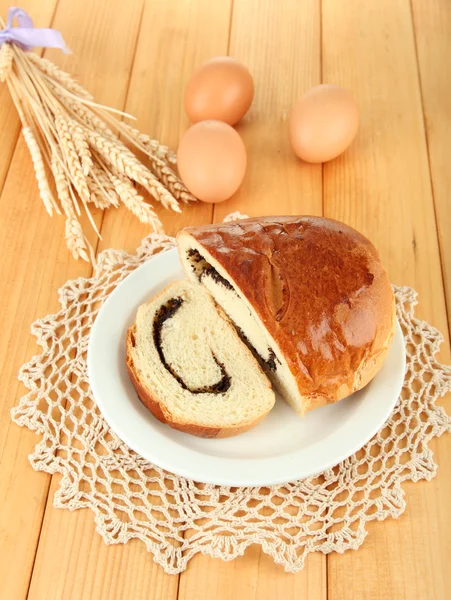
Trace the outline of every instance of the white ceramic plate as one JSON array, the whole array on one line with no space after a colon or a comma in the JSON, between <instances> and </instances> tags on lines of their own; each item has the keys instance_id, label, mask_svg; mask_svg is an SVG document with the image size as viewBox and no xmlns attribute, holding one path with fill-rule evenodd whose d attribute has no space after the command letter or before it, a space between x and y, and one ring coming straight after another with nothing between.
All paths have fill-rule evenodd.
<instances>
[{"instance_id":1,"label":"white ceramic plate","mask_svg":"<svg viewBox=\"0 0 451 600\"><path fill-rule=\"evenodd\" d=\"M107 422L120 438L138 453L153 463L169 471L200 482L236 486L269 485L291 481L318 473L338 463L358 450L380 429L390 414L401 391L405 369L405 350L403 336L398 323L395 337L388 356L381 370L365 389L338 403L312 411L302 418L295 414L281 398L277 398L275 407L263 421L250 431L236 437L218 440L197 438L174 430L158 421L140 402L126 372L125 363L125 338L127 329L134 321L137 308L171 282L185 277L175 248L154 257L131 274L119 285L104 304L92 329L88 352L88 367L90 383L96 401Z\"/></svg>"}]
</instances>

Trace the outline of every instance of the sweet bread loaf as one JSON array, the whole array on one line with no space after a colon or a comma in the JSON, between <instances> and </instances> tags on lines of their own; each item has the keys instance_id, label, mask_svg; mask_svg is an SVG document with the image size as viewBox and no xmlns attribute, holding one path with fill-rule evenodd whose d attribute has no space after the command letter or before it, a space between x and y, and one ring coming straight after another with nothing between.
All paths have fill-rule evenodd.
<instances>
[{"instance_id":1,"label":"sweet bread loaf","mask_svg":"<svg viewBox=\"0 0 451 600\"><path fill-rule=\"evenodd\" d=\"M262 217L224 224L187 228L178 234L177 239L181 261L189 279L202 284L235 325L240 336L258 359L270 379L285 399L300 414L327 403L335 402L364 387L381 367L389 348L395 329L395 303L391 285L373 244L361 234L345 224L319 217Z\"/></svg>"},{"instance_id":2,"label":"sweet bread loaf","mask_svg":"<svg viewBox=\"0 0 451 600\"><path fill-rule=\"evenodd\" d=\"M126 357L128 373L141 401L161 421L178 430L204 437L225 437L244 432L259 422L274 405L275 395L267 378L249 349L242 342L233 326L203 287L188 281L181 281L170 285L157 296L139 308L135 323L128 331Z\"/></svg>"}]
</instances>

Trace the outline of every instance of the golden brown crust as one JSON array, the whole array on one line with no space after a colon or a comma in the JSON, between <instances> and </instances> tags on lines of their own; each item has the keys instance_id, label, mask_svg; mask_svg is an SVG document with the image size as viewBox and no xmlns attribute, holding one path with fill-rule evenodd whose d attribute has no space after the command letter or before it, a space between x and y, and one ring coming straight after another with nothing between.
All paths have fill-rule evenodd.
<instances>
[{"instance_id":1,"label":"golden brown crust","mask_svg":"<svg viewBox=\"0 0 451 600\"><path fill-rule=\"evenodd\" d=\"M136 325L134 325L127 331L126 348L126 366L129 377L135 389L140 400L152 413L158 420L174 429L199 437L208 438L224 438L234 436L244 432L252 428L260 422L267 413L263 415L250 424L241 427L225 428L220 428L208 427L187 423L181 423L174 421L171 414L153 397L145 386L140 380L139 375L133 361L134 334Z\"/></svg>"},{"instance_id":2,"label":"golden brown crust","mask_svg":"<svg viewBox=\"0 0 451 600\"><path fill-rule=\"evenodd\" d=\"M390 345L395 326L394 295L388 278L375 248L367 238L343 223L320 217L262 217L224 224L188 228L184 231L191 235L219 263L252 306L284 356L305 401L307 410L345 397L367 384L381 366Z\"/></svg>"}]
</instances>

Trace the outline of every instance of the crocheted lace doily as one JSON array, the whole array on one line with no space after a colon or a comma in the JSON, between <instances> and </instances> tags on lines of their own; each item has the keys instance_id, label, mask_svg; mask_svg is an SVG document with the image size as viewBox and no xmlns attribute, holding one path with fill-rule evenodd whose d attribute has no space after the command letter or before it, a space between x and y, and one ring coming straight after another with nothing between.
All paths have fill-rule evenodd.
<instances>
[{"instance_id":1,"label":"crocheted lace doily","mask_svg":"<svg viewBox=\"0 0 451 600\"><path fill-rule=\"evenodd\" d=\"M30 459L34 469L63 475L53 501L55 506L68 509L89 508L94 512L96 527L107 544L125 543L133 537L142 540L157 562L169 573L179 573L185 569L189 560L198 552L228 560L243 554L248 546L255 543L288 571L302 570L306 556L315 551L326 553L358 548L366 537L366 522L399 516L406 508L401 482L433 478L437 468L427 442L451 429L451 420L435 401L451 388L451 369L438 363L435 357L442 340L440 332L414 316L416 293L410 288L395 287L398 317L405 336L407 352L406 376L401 396L391 416L381 431L356 454L318 476L270 488L234 488L200 484L166 472L134 453L110 429L99 412L89 389L86 356L91 327L102 304L119 282L153 255L174 246L174 239L160 234L153 234L145 239L134 255L111 249L101 253L92 277L67 282L60 290L61 311L34 322L31 329L43 351L21 368L19 377L29 391L11 413L14 421L39 433L42 437Z\"/></svg>"}]
</instances>

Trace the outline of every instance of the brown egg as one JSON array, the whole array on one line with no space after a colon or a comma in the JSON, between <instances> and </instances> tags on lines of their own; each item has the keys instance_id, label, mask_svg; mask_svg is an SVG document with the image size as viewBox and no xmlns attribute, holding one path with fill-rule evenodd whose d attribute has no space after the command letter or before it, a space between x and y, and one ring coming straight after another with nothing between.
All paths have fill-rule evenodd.
<instances>
[{"instance_id":1,"label":"brown egg","mask_svg":"<svg viewBox=\"0 0 451 600\"><path fill-rule=\"evenodd\" d=\"M298 157L310 163L319 163L328 161L338 156L347 149L354 139L357 133L359 122L359 118L357 105L351 94L346 90L335 85L323 84L313 88L302 97L294 107L290 116L289 128L291 143L294 150Z\"/></svg>"},{"instance_id":2,"label":"brown egg","mask_svg":"<svg viewBox=\"0 0 451 600\"><path fill-rule=\"evenodd\" d=\"M180 142L177 154L177 162L180 175L188 190L199 199L211 203L215 203L223 201L231 197L238 189L243 179L246 168L246 153L243 141L237 132L230 126L222 122L210 120L200 122L194 125L185 133Z\"/></svg>"},{"instance_id":3,"label":"brown egg","mask_svg":"<svg viewBox=\"0 0 451 600\"><path fill-rule=\"evenodd\" d=\"M247 112L252 102L254 91L253 79L247 67L230 57L217 57L211 59L202 65L194 74L189 81L185 91L185 109L188 116L193 123L211 119L223 121L231 125L236 124Z\"/></svg>"}]
</instances>

